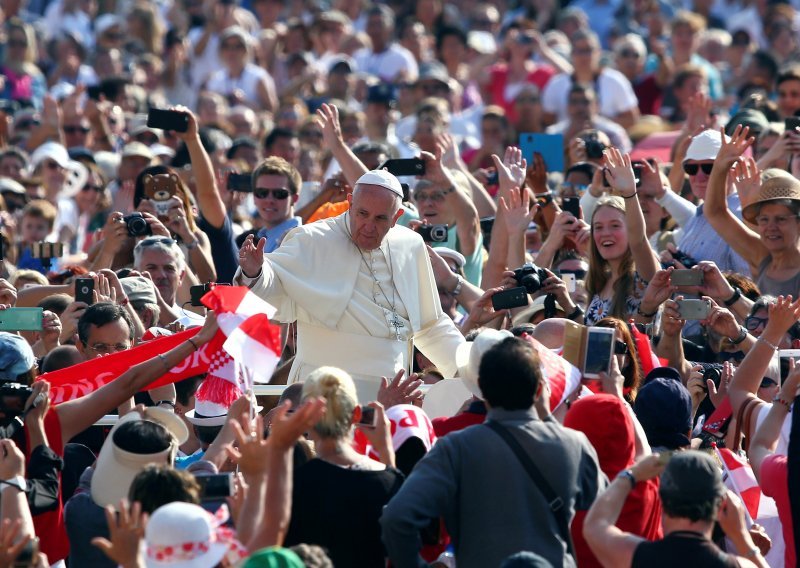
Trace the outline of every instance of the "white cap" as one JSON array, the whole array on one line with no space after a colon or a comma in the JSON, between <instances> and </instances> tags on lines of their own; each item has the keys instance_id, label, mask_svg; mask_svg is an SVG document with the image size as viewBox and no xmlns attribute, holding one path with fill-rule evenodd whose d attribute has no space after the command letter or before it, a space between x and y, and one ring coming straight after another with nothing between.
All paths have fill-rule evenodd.
<instances>
[{"instance_id":1,"label":"white cap","mask_svg":"<svg viewBox=\"0 0 800 568\"><path fill-rule=\"evenodd\" d=\"M69 164L70 160L67 150L62 144L50 141L52 142L46 142L35 149L31 157L31 163L34 169L45 159L50 158L62 168L67 168Z\"/></svg>"},{"instance_id":2,"label":"white cap","mask_svg":"<svg viewBox=\"0 0 800 568\"><path fill-rule=\"evenodd\" d=\"M721 147L721 134L718 130L708 129L693 138L687 150L683 163L685 163L689 160L701 161L712 160L716 159L718 153ZM726 143L731 139L727 136L725 136Z\"/></svg>"},{"instance_id":3,"label":"white cap","mask_svg":"<svg viewBox=\"0 0 800 568\"><path fill-rule=\"evenodd\" d=\"M115 26L122 26L124 22L119 16L107 13L97 17L94 23L94 29L96 36L100 36L109 29Z\"/></svg>"},{"instance_id":4,"label":"white cap","mask_svg":"<svg viewBox=\"0 0 800 568\"><path fill-rule=\"evenodd\" d=\"M373 170L364 174L357 180L356 185L362 184L365 185L377 185L385 188L401 198L403 198L403 192L402 187L397 177L385 170Z\"/></svg>"},{"instance_id":5,"label":"white cap","mask_svg":"<svg viewBox=\"0 0 800 568\"><path fill-rule=\"evenodd\" d=\"M451 248L445 247L436 247L432 250L445 260L451 260L456 263L458 268L463 268L466 262L465 258L462 254Z\"/></svg>"}]
</instances>

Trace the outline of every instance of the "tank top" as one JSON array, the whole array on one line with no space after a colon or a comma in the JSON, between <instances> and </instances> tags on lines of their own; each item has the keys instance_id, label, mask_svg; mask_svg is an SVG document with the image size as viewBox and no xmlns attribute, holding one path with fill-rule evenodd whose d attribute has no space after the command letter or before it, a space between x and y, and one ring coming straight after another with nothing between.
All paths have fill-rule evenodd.
<instances>
[{"instance_id":1,"label":"tank top","mask_svg":"<svg viewBox=\"0 0 800 568\"><path fill-rule=\"evenodd\" d=\"M759 266L758 271L758 277L756 282L762 294L767 294L775 296L781 295L785 296L790 295L797 297L800 290L800 270L793 276L787 280L779 281L767 276L766 271L772 259L771 255L768 255Z\"/></svg>"},{"instance_id":2,"label":"tank top","mask_svg":"<svg viewBox=\"0 0 800 568\"><path fill-rule=\"evenodd\" d=\"M675 531L656 542L643 542L636 547L631 565L632 568L673 568L677 566L701 566L705 568L737 568L739 565L734 556L723 552L701 534L687 531Z\"/></svg>"}]
</instances>

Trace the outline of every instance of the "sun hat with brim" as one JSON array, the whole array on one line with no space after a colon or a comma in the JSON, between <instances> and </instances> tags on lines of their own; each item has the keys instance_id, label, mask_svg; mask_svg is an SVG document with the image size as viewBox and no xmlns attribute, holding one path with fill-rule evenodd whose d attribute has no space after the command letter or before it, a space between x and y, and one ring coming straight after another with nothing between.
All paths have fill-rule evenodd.
<instances>
[{"instance_id":1,"label":"sun hat with brim","mask_svg":"<svg viewBox=\"0 0 800 568\"><path fill-rule=\"evenodd\" d=\"M241 568L303 568L305 565L299 556L294 552L285 548L275 547L269 547L257 551L250 555Z\"/></svg>"},{"instance_id":2,"label":"sun hat with brim","mask_svg":"<svg viewBox=\"0 0 800 568\"><path fill-rule=\"evenodd\" d=\"M61 167L66 168L68 167L70 160L67 149L60 143L50 141L43 144L36 148L33 152L30 159L31 165L34 169L46 159L51 159Z\"/></svg>"},{"instance_id":3,"label":"sun hat with brim","mask_svg":"<svg viewBox=\"0 0 800 568\"><path fill-rule=\"evenodd\" d=\"M755 219L760 209L760 205L768 202L780 200L790 200L800 203L800 182L792 177L788 176L776 176L763 182L755 199L742 210L742 215L749 223L755 223Z\"/></svg>"},{"instance_id":4,"label":"sun hat with brim","mask_svg":"<svg viewBox=\"0 0 800 568\"><path fill-rule=\"evenodd\" d=\"M211 427L224 425L228 418L228 413L229 409L222 405L206 400L197 400L194 408L188 411L184 414L185 418L191 423L198 426L206 426ZM264 409L260 406L255 406L255 412L257 413Z\"/></svg>"},{"instance_id":5,"label":"sun hat with brim","mask_svg":"<svg viewBox=\"0 0 800 568\"><path fill-rule=\"evenodd\" d=\"M486 329L476 336L472 342L466 342L459 345L456 351L455 358L460 378L473 394L482 399L483 397L478 384L478 373L481 360L485 352L498 343L508 338L513 336L508 330L500 330Z\"/></svg>"},{"instance_id":6,"label":"sun hat with brim","mask_svg":"<svg viewBox=\"0 0 800 568\"><path fill-rule=\"evenodd\" d=\"M134 477L147 465L153 463L169 463L174 456L178 446L188 439L188 429L178 416L167 410L150 406L144 411L145 417L134 410L122 417L112 429L102 447L96 465L91 487L91 495L94 502L100 506L115 505L127 494ZM171 434L173 441L168 447L158 453L142 454L126 451L117 446L114 440L115 435L123 425L142 420L147 420L160 425Z\"/></svg>"},{"instance_id":7,"label":"sun hat with brim","mask_svg":"<svg viewBox=\"0 0 800 568\"><path fill-rule=\"evenodd\" d=\"M545 309L546 296L539 296L533 300L530 305L516 314L512 319L512 325L515 326L529 323L534 316ZM556 302L555 305L555 309L567 313L561 305Z\"/></svg>"},{"instance_id":8,"label":"sun hat with brim","mask_svg":"<svg viewBox=\"0 0 800 568\"><path fill-rule=\"evenodd\" d=\"M195 504L180 502L172 502L156 509L148 520L143 544L145 564L146 568L213 568L224 558L229 549L228 545L217 541L215 528L212 524L209 514L201 507Z\"/></svg>"}]
</instances>

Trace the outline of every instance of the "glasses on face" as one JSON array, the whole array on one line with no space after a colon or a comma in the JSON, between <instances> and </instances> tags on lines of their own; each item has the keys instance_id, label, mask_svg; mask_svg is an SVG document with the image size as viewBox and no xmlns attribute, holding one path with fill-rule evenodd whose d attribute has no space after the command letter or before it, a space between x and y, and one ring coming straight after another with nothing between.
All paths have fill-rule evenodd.
<instances>
[{"instance_id":1,"label":"glasses on face","mask_svg":"<svg viewBox=\"0 0 800 568\"><path fill-rule=\"evenodd\" d=\"M99 354L108 354L127 350L131 347L129 343L109 344L99 343L92 345L86 347Z\"/></svg>"},{"instance_id":2,"label":"glasses on face","mask_svg":"<svg viewBox=\"0 0 800 568\"><path fill-rule=\"evenodd\" d=\"M80 126L75 126L69 125L71 126L64 126L63 131L67 134L76 134L80 133L83 134L88 134L90 130L89 128Z\"/></svg>"},{"instance_id":3,"label":"glasses on face","mask_svg":"<svg viewBox=\"0 0 800 568\"><path fill-rule=\"evenodd\" d=\"M745 328L749 331L755 331L760 327L767 324L769 318L761 318L754 316L748 316L744 321Z\"/></svg>"},{"instance_id":4,"label":"glasses on face","mask_svg":"<svg viewBox=\"0 0 800 568\"><path fill-rule=\"evenodd\" d=\"M637 52L633 50L624 49L619 52L619 56L623 58L638 58L639 56Z\"/></svg>"},{"instance_id":5,"label":"glasses on face","mask_svg":"<svg viewBox=\"0 0 800 568\"><path fill-rule=\"evenodd\" d=\"M797 220L797 216L788 215L784 216L777 216L771 217L764 215L762 215L755 218L756 225L760 227L765 227L769 225L773 222L780 226L784 226L792 222Z\"/></svg>"},{"instance_id":6,"label":"glasses on face","mask_svg":"<svg viewBox=\"0 0 800 568\"><path fill-rule=\"evenodd\" d=\"M98 193L102 193L104 191L104 187L103 186L86 184L82 187L82 191L86 192L90 191L94 191Z\"/></svg>"},{"instance_id":7,"label":"glasses on face","mask_svg":"<svg viewBox=\"0 0 800 568\"><path fill-rule=\"evenodd\" d=\"M706 175L710 175L712 171L713 167L713 163L693 164L687 163L683 165L684 172L690 176L693 176L697 174L700 168Z\"/></svg>"},{"instance_id":8,"label":"glasses on face","mask_svg":"<svg viewBox=\"0 0 800 568\"><path fill-rule=\"evenodd\" d=\"M19 121L15 125L16 130L25 130L41 124L39 120L33 119L28 119Z\"/></svg>"},{"instance_id":9,"label":"glasses on face","mask_svg":"<svg viewBox=\"0 0 800 568\"><path fill-rule=\"evenodd\" d=\"M727 352L723 351L718 354L719 360L723 362L727 361L740 362L744 359L745 355L742 351L731 352Z\"/></svg>"},{"instance_id":10,"label":"glasses on face","mask_svg":"<svg viewBox=\"0 0 800 568\"><path fill-rule=\"evenodd\" d=\"M615 343L614 353L618 355L624 355L628 354L628 347L626 343L622 341L617 340Z\"/></svg>"},{"instance_id":11,"label":"glasses on face","mask_svg":"<svg viewBox=\"0 0 800 568\"><path fill-rule=\"evenodd\" d=\"M415 193L414 198L416 202L421 203L426 201L430 201L436 203L440 203L444 202L446 197L443 192L434 192L429 194L425 193Z\"/></svg>"},{"instance_id":12,"label":"glasses on face","mask_svg":"<svg viewBox=\"0 0 800 568\"><path fill-rule=\"evenodd\" d=\"M582 48L575 48L572 50L572 54L575 55L589 55L593 53L594 52L594 48L590 47L586 47Z\"/></svg>"},{"instance_id":13,"label":"glasses on face","mask_svg":"<svg viewBox=\"0 0 800 568\"><path fill-rule=\"evenodd\" d=\"M278 200L283 200L287 199L290 194L290 190L283 188L272 189L266 188L255 188L253 193L255 198L261 199L265 199L271 195Z\"/></svg>"}]
</instances>

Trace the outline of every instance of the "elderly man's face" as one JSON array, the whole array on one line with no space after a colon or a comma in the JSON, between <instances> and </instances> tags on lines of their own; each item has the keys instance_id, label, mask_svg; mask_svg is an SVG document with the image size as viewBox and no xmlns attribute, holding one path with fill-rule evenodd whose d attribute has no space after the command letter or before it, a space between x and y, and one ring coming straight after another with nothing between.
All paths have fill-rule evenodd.
<instances>
[{"instance_id":1,"label":"elderly man's face","mask_svg":"<svg viewBox=\"0 0 800 568\"><path fill-rule=\"evenodd\" d=\"M379 247L386 235L402 214L403 210L397 207L398 199L388 190L380 186L364 184L359 184L353 194L347 196L350 203L350 229L353 241L361 250L372 250Z\"/></svg>"},{"instance_id":2,"label":"elderly man's face","mask_svg":"<svg viewBox=\"0 0 800 568\"><path fill-rule=\"evenodd\" d=\"M174 305L177 292L184 276L184 272L172 254L158 248L145 248L142 252L139 265L135 268L140 271L145 271L149 272L164 301L170 305Z\"/></svg>"}]
</instances>

